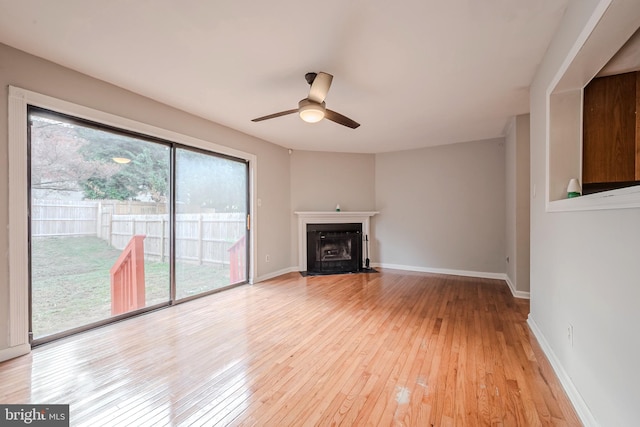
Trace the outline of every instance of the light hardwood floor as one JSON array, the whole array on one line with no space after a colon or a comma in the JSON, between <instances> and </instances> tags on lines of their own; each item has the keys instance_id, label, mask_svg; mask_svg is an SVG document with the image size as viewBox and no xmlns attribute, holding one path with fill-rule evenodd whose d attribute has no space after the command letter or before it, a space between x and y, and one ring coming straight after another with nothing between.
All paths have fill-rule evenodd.
<instances>
[{"instance_id":1,"label":"light hardwood floor","mask_svg":"<svg viewBox=\"0 0 640 427\"><path fill-rule=\"evenodd\" d=\"M109 426L216 425L295 426L299 425L514 426L556 425L572 426L581 424L526 323L529 301L514 299L503 281L385 270L379 273L302 278L297 272L251 286L243 286L34 348L31 354L0 364L0 403L70 403L72 425Z\"/></svg>"}]
</instances>

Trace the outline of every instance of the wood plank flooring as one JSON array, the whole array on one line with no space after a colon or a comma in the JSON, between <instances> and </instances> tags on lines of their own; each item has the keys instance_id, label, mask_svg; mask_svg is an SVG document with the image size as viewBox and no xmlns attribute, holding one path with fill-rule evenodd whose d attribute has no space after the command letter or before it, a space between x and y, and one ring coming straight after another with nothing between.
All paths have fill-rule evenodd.
<instances>
[{"instance_id":1,"label":"wood plank flooring","mask_svg":"<svg viewBox=\"0 0 640 427\"><path fill-rule=\"evenodd\" d=\"M218 425L293 426L367 425L396 426L493 426L582 425L526 323L529 301L514 299L503 281L385 270L379 273L307 277L293 273L251 286L244 286L114 324L38 347L29 355L0 364L0 403L70 404L71 425L104 426Z\"/></svg>"}]
</instances>

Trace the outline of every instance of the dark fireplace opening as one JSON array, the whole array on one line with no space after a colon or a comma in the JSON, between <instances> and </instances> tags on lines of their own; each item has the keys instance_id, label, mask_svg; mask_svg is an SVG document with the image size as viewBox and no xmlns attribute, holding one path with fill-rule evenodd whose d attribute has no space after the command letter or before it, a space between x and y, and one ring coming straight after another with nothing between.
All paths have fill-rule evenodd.
<instances>
[{"instance_id":1,"label":"dark fireplace opening","mask_svg":"<svg viewBox=\"0 0 640 427\"><path fill-rule=\"evenodd\" d=\"M362 223L339 223L337 224L307 224L307 274L330 274L358 272L362 270Z\"/></svg>"}]
</instances>

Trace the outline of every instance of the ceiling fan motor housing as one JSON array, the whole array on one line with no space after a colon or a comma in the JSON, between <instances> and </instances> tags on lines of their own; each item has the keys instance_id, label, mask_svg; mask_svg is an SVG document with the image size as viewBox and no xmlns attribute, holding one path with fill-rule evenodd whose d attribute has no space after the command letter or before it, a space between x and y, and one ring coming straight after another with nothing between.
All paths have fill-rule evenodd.
<instances>
[{"instance_id":1,"label":"ceiling fan motor housing","mask_svg":"<svg viewBox=\"0 0 640 427\"><path fill-rule=\"evenodd\" d=\"M325 102L319 103L306 98L299 101L299 106L298 111L301 118L305 121L310 123L314 123L319 121L323 119L325 115Z\"/></svg>"},{"instance_id":2,"label":"ceiling fan motor housing","mask_svg":"<svg viewBox=\"0 0 640 427\"><path fill-rule=\"evenodd\" d=\"M305 78L308 84L311 85L315 79L317 75L318 74L314 72L310 72L305 74Z\"/></svg>"}]
</instances>

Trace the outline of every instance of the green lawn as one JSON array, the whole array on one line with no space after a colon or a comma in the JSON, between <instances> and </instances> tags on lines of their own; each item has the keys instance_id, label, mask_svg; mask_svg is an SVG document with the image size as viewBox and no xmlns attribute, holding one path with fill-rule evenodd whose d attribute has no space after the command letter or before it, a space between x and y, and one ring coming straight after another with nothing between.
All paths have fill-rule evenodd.
<instances>
[{"instance_id":1,"label":"green lawn","mask_svg":"<svg viewBox=\"0 0 640 427\"><path fill-rule=\"evenodd\" d=\"M35 238L32 243L32 320L34 337L39 338L58 332L85 325L110 317L111 304L109 271L121 253L97 237L49 237L47 238ZM229 268L216 266L180 263L177 267L178 273L177 283L179 295L187 296L229 285ZM169 297L169 263L145 261L145 289L147 306L167 301Z\"/></svg>"}]
</instances>

